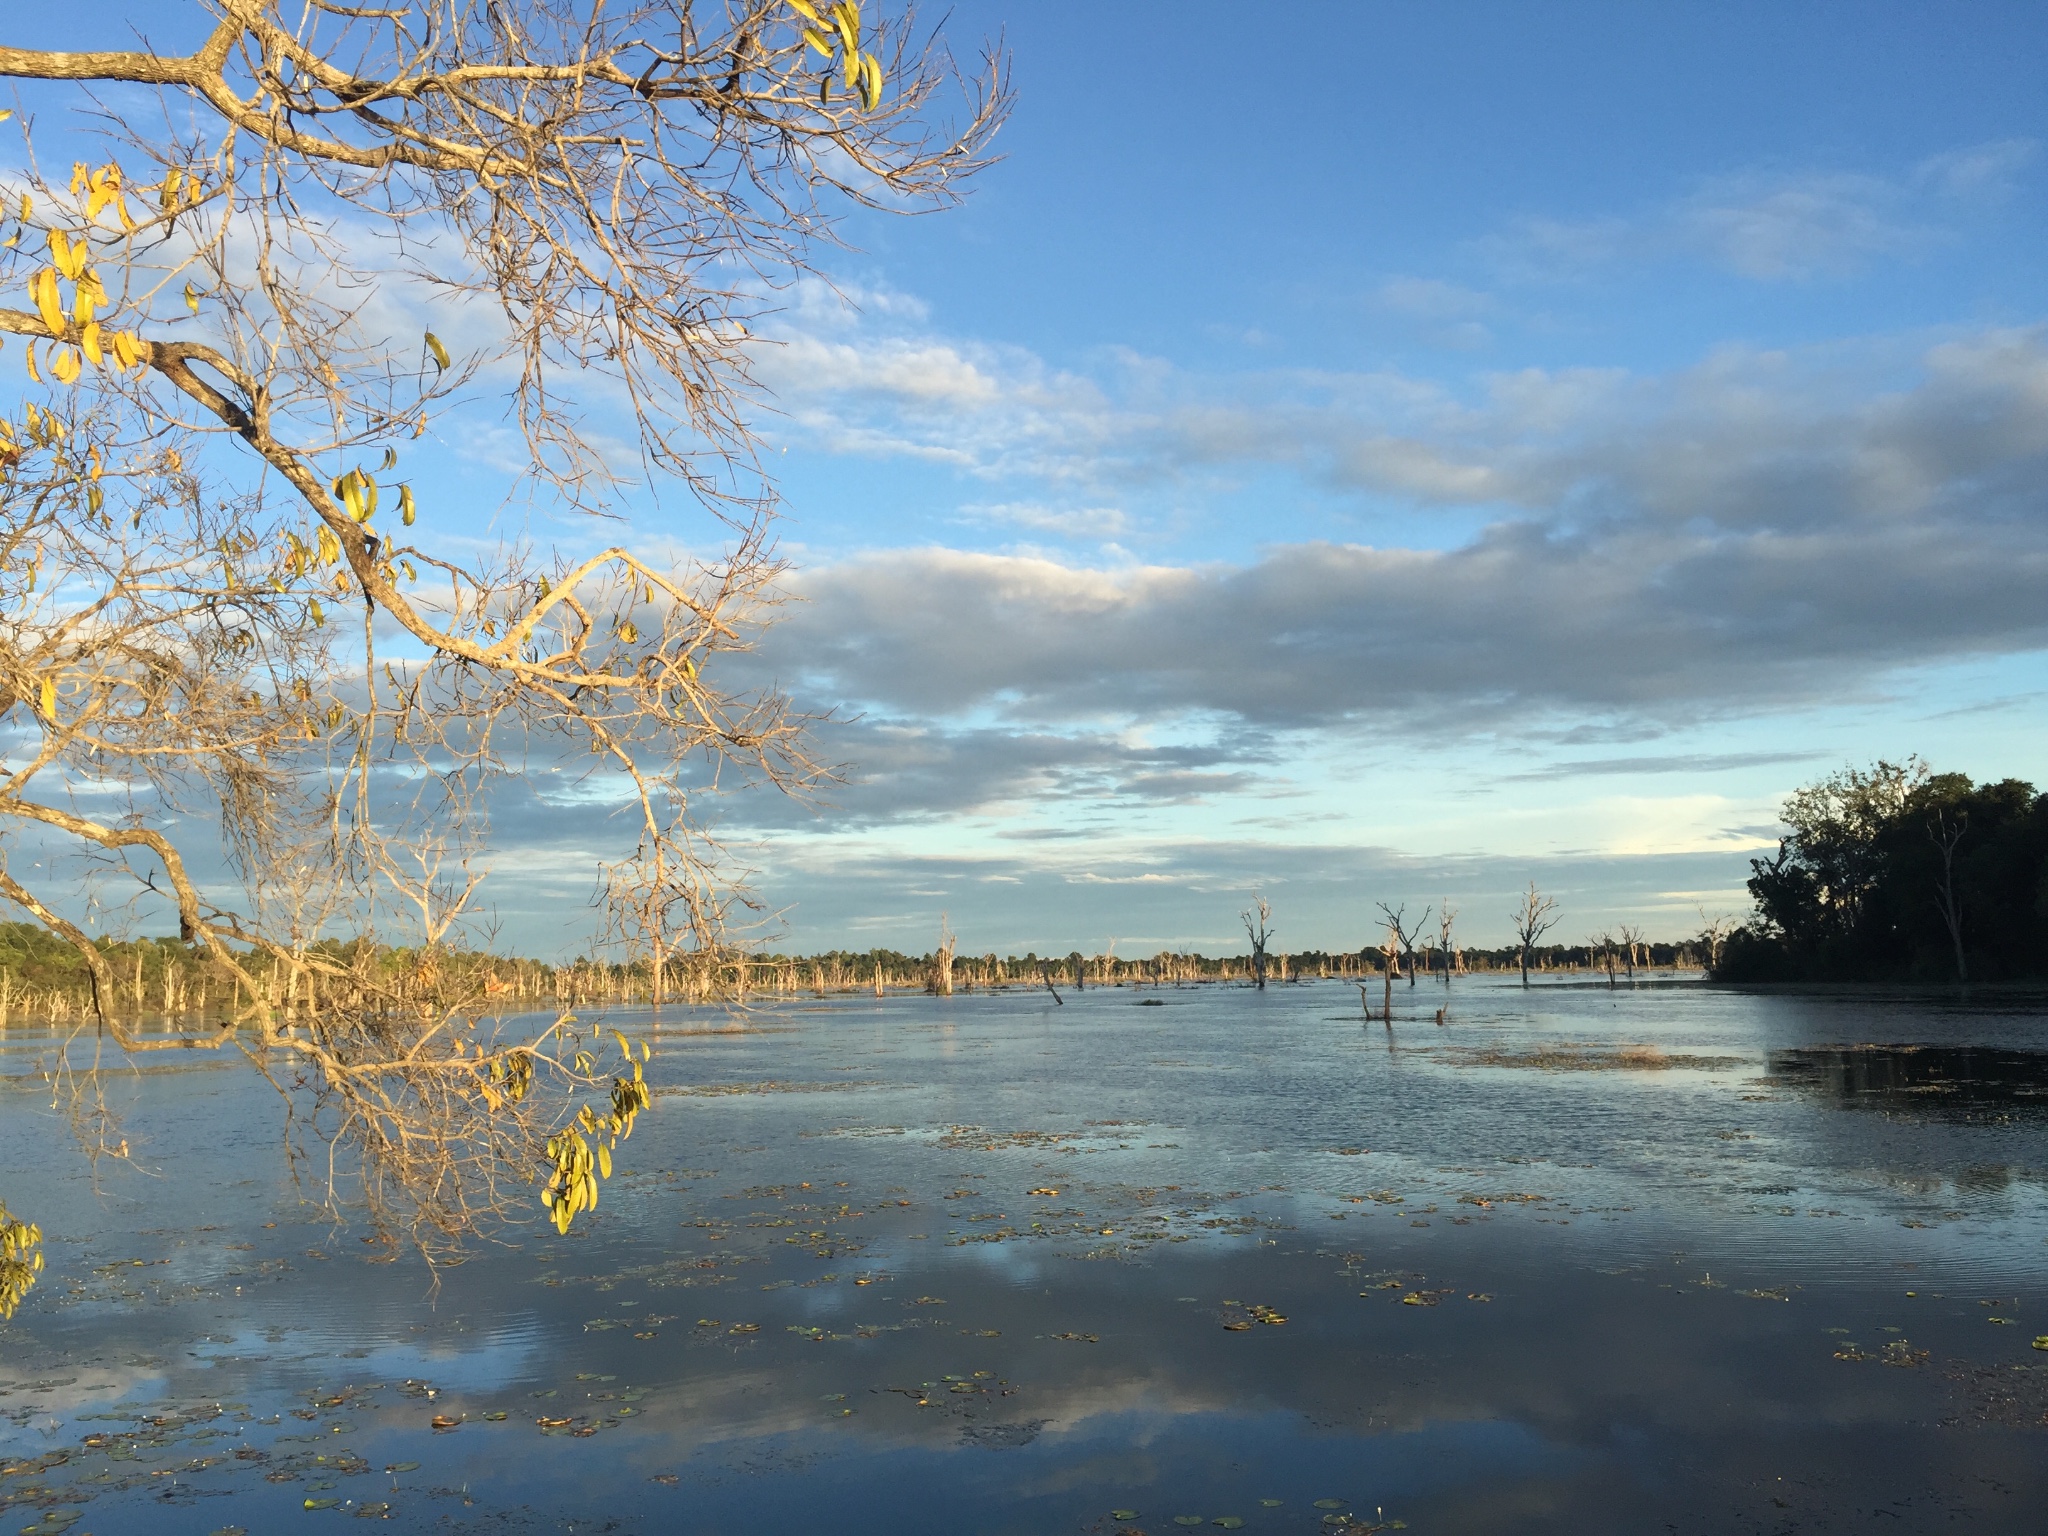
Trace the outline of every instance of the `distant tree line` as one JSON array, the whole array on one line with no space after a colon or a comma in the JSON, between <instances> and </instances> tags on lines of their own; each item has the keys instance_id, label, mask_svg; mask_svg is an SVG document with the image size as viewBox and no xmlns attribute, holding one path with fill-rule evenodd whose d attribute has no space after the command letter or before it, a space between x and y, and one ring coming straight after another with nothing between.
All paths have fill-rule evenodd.
<instances>
[{"instance_id":1,"label":"distant tree line","mask_svg":"<svg viewBox=\"0 0 2048 1536\"><path fill-rule=\"evenodd\" d=\"M920 954L885 948L805 954L733 950L667 956L666 999L679 1003L718 1003L761 994L1094 988L1256 983L1261 973L1276 985L1391 974L1397 979L1515 971L1525 959L1521 947L1448 947L1422 939L1407 955L1378 946L1343 953L1314 949L1215 955L1170 950L1144 958L1101 953L950 955L944 948ZM555 963L467 950L420 951L363 940L323 940L307 946L306 955L385 978L393 987L429 962L439 987L460 989L491 1013L647 1005L657 992L648 960L586 957ZM112 978L102 1002L127 1018L167 1023L232 1016L248 982L221 970L202 946L170 937L102 938L94 943ZM92 974L73 947L36 923L0 923L0 1031L13 1024L86 1019L92 1011ZM1700 943L1652 943L1602 937L1581 944L1532 944L1526 956L1529 969L1544 973L1594 972L1634 979L1638 971L1702 965L1709 951ZM244 956L246 974L281 1016L299 1019L331 1003L335 993L293 967L254 953Z\"/></svg>"},{"instance_id":2,"label":"distant tree line","mask_svg":"<svg viewBox=\"0 0 2048 1536\"><path fill-rule=\"evenodd\" d=\"M1989 980L2048 975L2048 798L2017 778L1979 784L1960 773L1933 773L1917 759L1842 770L1798 791L1783 807L1787 833L1774 857L1751 860L1755 917L1728 937L1713 975L1728 981L1876 981Z\"/></svg>"}]
</instances>

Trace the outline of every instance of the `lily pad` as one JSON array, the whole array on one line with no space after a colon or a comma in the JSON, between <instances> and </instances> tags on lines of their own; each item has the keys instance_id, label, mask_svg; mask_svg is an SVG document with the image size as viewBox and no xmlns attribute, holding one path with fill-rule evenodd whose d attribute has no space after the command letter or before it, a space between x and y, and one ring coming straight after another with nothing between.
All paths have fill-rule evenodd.
<instances>
[{"instance_id":1,"label":"lily pad","mask_svg":"<svg viewBox=\"0 0 2048 1536\"><path fill-rule=\"evenodd\" d=\"M408 1461L389 1464L384 1469L386 1473L400 1473L413 1471L418 1469L420 1465L417 1461Z\"/></svg>"},{"instance_id":2,"label":"lily pad","mask_svg":"<svg viewBox=\"0 0 2048 1536\"><path fill-rule=\"evenodd\" d=\"M1183 1526L1198 1526L1204 1523L1204 1517L1197 1515L1180 1515L1172 1518L1175 1524Z\"/></svg>"},{"instance_id":3,"label":"lily pad","mask_svg":"<svg viewBox=\"0 0 2048 1536\"><path fill-rule=\"evenodd\" d=\"M309 1511L334 1508L340 1503L339 1499L330 1497L324 1498L309 1498L303 1500L303 1508Z\"/></svg>"},{"instance_id":4,"label":"lily pad","mask_svg":"<svg viewBox=\"0 0 2048 1536\"><path fill-rule=\"evenodd\" d=\"M1220 1528L1232 1530L1243 1528L1245 1522L1242 1517L1232 1516L1217 1517L1211 1523Z\"/></svg>"},{"instance_id":5,"label":"lily pad","mask_svg":"<svg viewBox=\"0 0 2048 1536\"><path fill-rule=\"evenodd\" d=\"M2048 1351L2048 1333L2035 1338L2032 1342L2032 1348L2039 1350Z\"/></svg>"},{"instance_id":6,"label":"lily pad","mask_svg":"<svg viewBox=\"0 0 2048 1536\"><path fill-rule=\"evenodd\" d=\"M1140 1511L1133 1509L1114 1509L1109 1512L1109 1518L1120 1521L1129 1521L1139 1518Z\"/></svg>"},{"instance_id":7,"label":"lily pad","mask_svg":"<svg viewBox=\"0 0 2048 1536\"><path fill-rule=\"evenodd\" d=\"M1347 1501L1336 1499L1322 1499L1314 1502L1314 1508L1329 1510L1341 1510L1347 1507Z\"/></svg>"}]
</instances>

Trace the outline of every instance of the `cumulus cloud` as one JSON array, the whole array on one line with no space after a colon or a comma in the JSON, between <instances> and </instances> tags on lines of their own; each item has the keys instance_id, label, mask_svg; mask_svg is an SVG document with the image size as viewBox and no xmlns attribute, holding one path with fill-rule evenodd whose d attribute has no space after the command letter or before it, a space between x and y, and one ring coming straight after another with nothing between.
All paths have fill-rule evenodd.
<instances>
[{"instance_id":1,"label":"cumulus cloud","mask_svg":"<svg viewBox=\"0 0 2048 1536\"><path fill-rule=\"evenodd\" d=\"M1012 722L1123 720L1211 714L1276 730L1368 718L1402 729L1468 712L1610 711L1641 716L1819 701L1901 666L2048 644L2048 525L2048 335L2008 330L1952 340L1924 349L1899 389L1855 395L1824 367L1780 354L1728 354L1666 379L1516 375L1479 406L1441 413L1437 437L1386 433L1337 409L1242 410L1247 441L1269 433L1268 456L1321 457L1331 478L1424 500L1492 502L1502 515L1455 549L1390 549L1324 541L1274 546L1248 564L1085 569L1039 557L931 549L871 553L802 574L803 605L771 641L771 655L809 688L907 717L944 718L985 710Z\"/></svg>"}]
</instances>

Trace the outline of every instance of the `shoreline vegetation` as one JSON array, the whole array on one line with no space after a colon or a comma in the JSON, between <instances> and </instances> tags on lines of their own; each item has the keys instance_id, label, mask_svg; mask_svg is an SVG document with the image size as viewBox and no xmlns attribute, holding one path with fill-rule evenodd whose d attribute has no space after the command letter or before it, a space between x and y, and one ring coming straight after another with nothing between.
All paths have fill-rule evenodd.
<instances>
[{"instance_id":1,"label":"shoreline vegetation","mask_svg":"<svg viewBox=\"0 0 2048 1536\"><path fill-rule=\"evenodd\" d=\"M2048 977L2048 797L2018 778L1976 783L1962 773L1936 773L1916 757L1899 764L1880 760L1868 769L1846 768L1803 788L1784 804L1782 818L1787 830L1774 857L1753 860L1748 888L1757 906L1751 922L1729 934L1712 976L1725 982L1994 982Z\"/></svg>"},{"instance_id":2,"label":"shoreline vegetation","mask_svg":"<svg viewBox=\"0 0 2048 1536\"><path fill-rule=\"evenodd\" d=\"M885 995L1232 985L1274 985L1326 980L1405 983L1516 972L1521 962L1519 947L1442 949L1421 943L1410 957L1389 959L1383 950L1210 955L1167 950L1143 959L1096 953L959 956L946 947L923 955L883 948L810 954L761 953L666 957L664 1001L687 1006L730 1004L748 999L865 993ZM494 1013L643 1006L654 1003L653 972L648 961L584 957L560 963L446 948L432 955L435 988ZM186 1021L228 1016L246 1003L237 978L214 967L202 946L167 937L97 941L116 983L106 1006L131 1018ZM0 923L0 1031L13 1024L89 1022L93 1015L90 972L72 947L33 923ZM421 974L421 950L327 940L308 950L328 965L297 968L252 954L243 963L282 1020L296 1019L337 1002L335 975L365 972L388 985ZM1631 982L1650 974L1705 970L1706 943L1595 942L1531 947L1530 972Z\"/></svg>"}]
</instances>

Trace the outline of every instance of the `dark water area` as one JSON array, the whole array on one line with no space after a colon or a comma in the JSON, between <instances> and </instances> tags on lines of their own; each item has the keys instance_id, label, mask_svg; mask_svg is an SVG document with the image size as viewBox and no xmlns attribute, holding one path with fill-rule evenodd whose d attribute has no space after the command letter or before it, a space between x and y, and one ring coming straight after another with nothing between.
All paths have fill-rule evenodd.
<instances>
[{"instance_id":1,"label":"dark water area","mask_svg":"<svg viewBox=\"0 0 2048 1536\"><path fill-rule=\"evenodd\" d=\"M1847 1047L1796 1047L1771 1052L1770 1072L1784 1084L1839 1102L1842 1106L1894 1113L1971 1117L2048 1112L2048 1050L2016 1050L1964 1045L1862 1045Z\"/></svg>"},{"instance_id":2,"label":"dark water area","mask_svg":"<svg viewBox=\"0 0 2048 1536\"><path fill-rule=\"evenodd\" d=\"M304 1530L359 1517L418 1532L842 1532L1597 1532L2040 1531L2048 1522L2048 1337L2048 1007L2031 995L1745 994L1686 981L1626 987L1458 981L1396 994L1394 1027L1361 1023L1353 987L1218 989L804 1000L734 1022L685 1011L652 1023L656 1096L593 1220L563 1240L540 1221L447 1274L433 1295L417 1265L370 1263L358 1234L322 1221L284 1176L275 1097L232 1063L153 1066L122 1089L137 1168L103 1167L98 1189L28 1071L47 1040L17 1031L0 1043L0 1197L48 1232L49 1272L0 1339L0 1528L77 1535Z\"/></svg>"}]
</instances>

